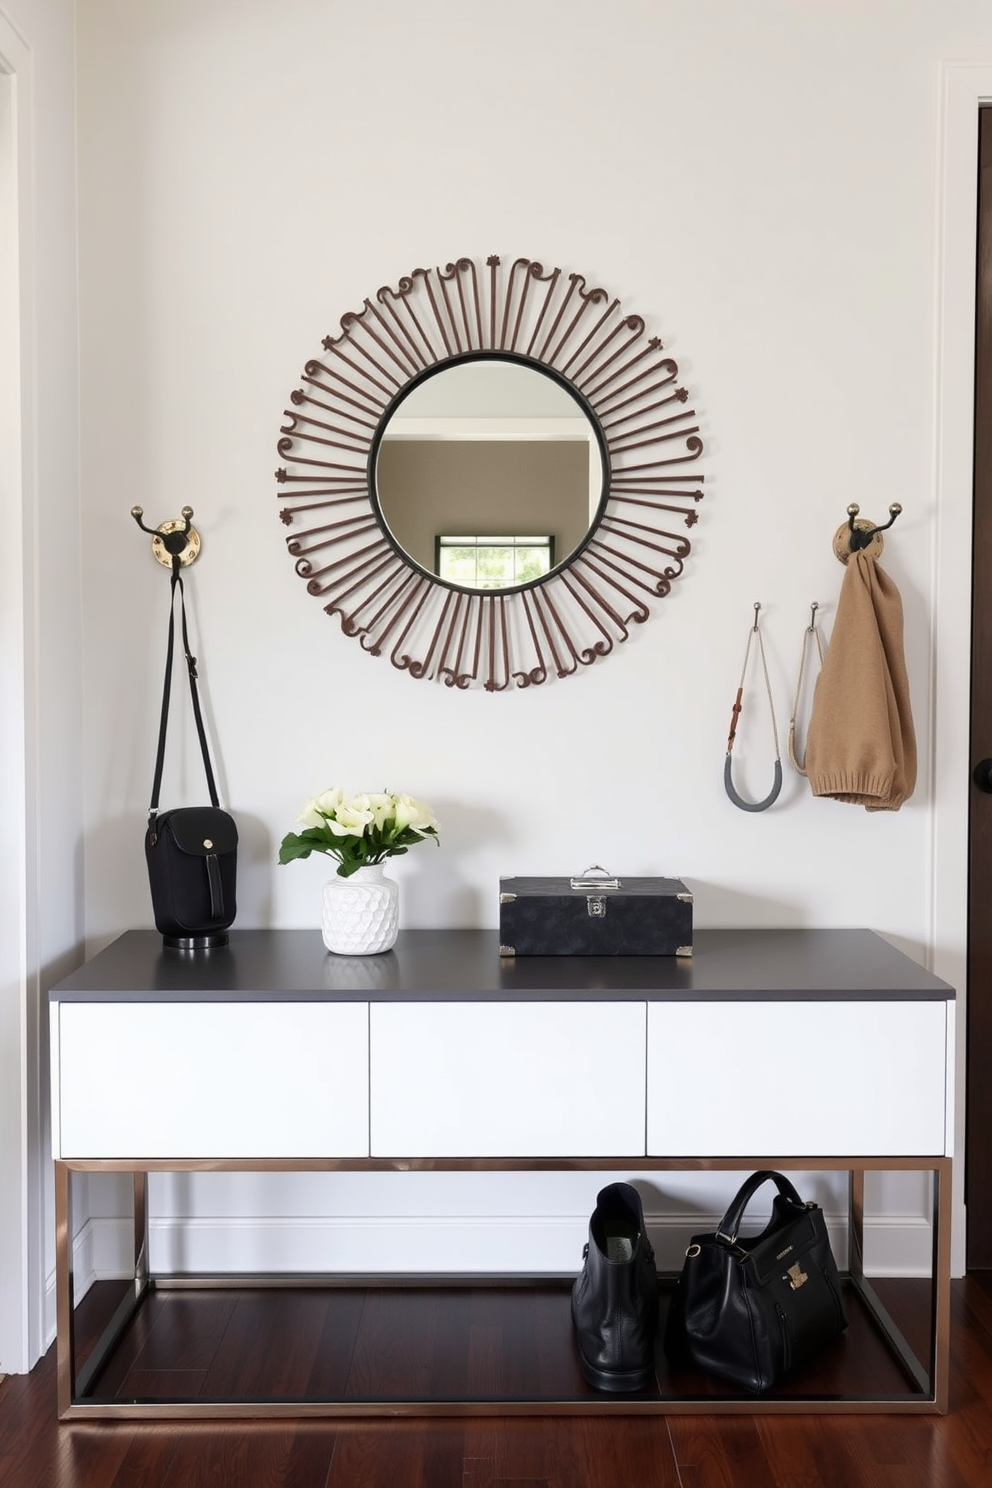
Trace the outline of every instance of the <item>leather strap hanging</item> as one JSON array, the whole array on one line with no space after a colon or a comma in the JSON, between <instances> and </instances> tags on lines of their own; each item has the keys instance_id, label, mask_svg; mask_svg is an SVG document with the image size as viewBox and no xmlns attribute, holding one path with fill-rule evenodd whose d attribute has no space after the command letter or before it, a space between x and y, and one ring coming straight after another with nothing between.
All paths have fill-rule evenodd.
<instances>
[{"instance_id":1,"label":"leather strap hanging","mask_svg":"<svg viewBox=\"0 0 992 1488\"><path fill-rule=\"evenodd\" d=\"M724 768L724 782L726 793L734 805L747 812L760 812L771 806L778 797L781 790L783 777L774 706L763 641L758 624L758 616L761 606L757 601L754 605L754 622L748 634L740 682L733 707ZM747 801L739 794L734 785L732 775L732 751L734 746L739 718L743 708L743 694L752 641L756 637L771 717L775 748L775 759L772 788L765 798L756 802Z\"/></svg>"},{"instance_id":2,"label":"leather strap hanging","mask_svg":"<svg viewBox=\"0 0 992 1488\"><path fill-rule=\"evenodd\" d=\"M145 852L156 928L161 931L165 946L188 950L210 950L228 943L228 929L236 917L237 856L238 834L235 818L220 807L198 695L196 659L190 648L179 557L173 554L167 652L157 752L145 844ZM162 781L176 639L176 591L179 595L181 636L192 705L211 805L172 808L159 814L159 797Z\"/></svg>"},{"instance_id":3,"label":"leather strap hanging","mask_svg":"<svg viewBox=\"0 0 992 1488\"><path fill-rule=\"evenodd\" d=\"M152 843L157 839L156 822L164 762L171 691L175 634L175 597L178 588L180 601L182 643L185 657L193 712L204 766L211 805L216 808L219 803L205 732L197 686L196 657L191 654L185 607L184 588L178 558L173 558L166 662L158 742L149 813L148 828Z\"/></svg>"},{"instance_id":4,"label":"leather strap hanging","mask_svg":"<svg viewBox=\"0 0 992 1488\"><path fill-rule=\"evenodd\" d=\"M807 773L805 766L805 750L802 762L798 758L795 745L796 721L800 705L809 639L814 641L818 655L820 668L822 669L824 656L820 634L816 627L816 612L819 604L814 601L811 605L810 623L803 635L792 713L789 725L787 745L790 762L798 773L805 777Z\"/></svg>"}]
</instances>

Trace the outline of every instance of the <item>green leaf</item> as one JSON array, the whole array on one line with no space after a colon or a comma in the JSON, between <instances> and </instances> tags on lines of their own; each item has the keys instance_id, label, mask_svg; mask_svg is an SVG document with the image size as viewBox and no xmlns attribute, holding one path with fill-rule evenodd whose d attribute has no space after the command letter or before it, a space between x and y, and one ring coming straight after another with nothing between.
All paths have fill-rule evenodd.
<instances>
[{"instance_id":1,"label":"green leaf","mask_svg":"<svg viewBox=\"0 0 992 1488\"><path fill-rule=\"evenodd\" d=\"M290 833L284 837L279 850L279 863L284 864L309 857L312 852L323 852L337 855L337 848L330 845L326 834L318 828L309 828L300 834Z\"/></svg>"},{"instance_id":2,"label":"green leaf","mask_svg":"<svg viewBox=\"0 0 992 1488\"><path fill-rule=\"evenodd\" d=\"M299 834L286 834L280 846L278 860L281 866L293 861L308 858L314 849L312 845L305 842Z\"/></svg>"}]
</instances>

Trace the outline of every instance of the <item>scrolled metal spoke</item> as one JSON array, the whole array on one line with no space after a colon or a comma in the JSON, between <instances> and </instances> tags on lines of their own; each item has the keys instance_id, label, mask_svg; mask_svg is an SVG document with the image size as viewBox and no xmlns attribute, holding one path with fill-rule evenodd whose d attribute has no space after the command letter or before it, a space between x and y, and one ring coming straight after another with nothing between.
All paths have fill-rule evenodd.
<instances>
[{"instance_id":1,"label":"scrolled metal spoke","mask_svg":"<svg viewBox=\"0 0 992 1488\"><path fill-rule=\"evenodd\" d=\"M527 356L534 355L534 348L540 335L545 319L554 300L556 290L560 281L561 269L554 268L545 273L542 265L533 262L530 266L527 283L544 282L547 287L537 315L532 333L526 349Z\"/></svg>"},{"instance_id":2,"label":"scrolled metal spoke","mask_svg":"<svg viewBox=\"0 0 992 1488\"><path fill-rule=\"evenodd\" d=\"M572 291L576 291L581 302L555 348L547 350L546 357L549 364L556 367L571 337L575 334L587 311L600 304L608 298L606 291L598 288L587 290L584 276L573 274L568 276L572 284L566 304L570 302ZM617 307L619 302L614 300L601 319L605 319ZM561 317L555 323L555 328L559 324Z\"/></svg>"},{"instance_id":3,"label":"scrolled metal spoke","mask_svg":"<svg viewBox=\"0 0 992 1488\"><path fill-rule=\"evenodd\" d=\"M423 578L412 571L399 569L390 573L385 584L370 598L378 597L378 593L392 585L392 589L382 606L368 621L367 635L373 643L367 646L363 637L360 644L373 656L379 656L392 631L400 622L408 604L420 592L424 582Z\"/></svg>"},{"instance_id":4,"label":"scrolled metal spoke","mask_svg":"<svg viewBox=\"0 0 992 1488\"><path fill-rule=\"evenodd\" d=\"M369 431L369 436L374 433L377 427L376 410L362 410L373 414L372 419L363 419L349 410L353 400L343 400L336 406L312 397L301 388L291 391L290 400L294 405L316 407L346 419Z\"/></svg>"},{"instance_id":5,"label":"scrolled metal spoke","mask_svg":"<svg viewBox=\"0 0 992 1488\"><path fill-rule=\"evenodd\" d=\"M391 663L399 670L407 670L417 664L414 658L407 654L399 655L400 649L414 626L431 592L431 587L428 580L421 578L418 584L412 587L411 592L400 611L401 617L407 607L412 605L412 611L390 654Z\"/></svg>"},{"instance_id":6,"label":"scrolled metal spoke","mask_svg":"<svg viewBox=\"0 0 992 1488\"><path fill-rule=\"evenodd\" d=\"M320 383L321 373L333 383L340 383L362 397L371 400L372 406L365 410L373 413L384 408L392 397L398 384L394 379L389 379L390 384L381 384L361 365L346 354L342 347L346 345L355 350L362 350L348 333L338 338L327 336L322 343L325 350L335 357L335 365L330 366L321 361L313 361L304 367L304 379L324 392L339 396L335 387ZM363 380L357 384L342 373L336 363L340 362ZM374 398L373 388L381 395L381 399Z\"/></svg>"},{"instance_id":7,"label":"scrolled metal spoke","mask_svg":"<svg viewBox=\"0 0 992 1488\"><path fill-rule=\"evenodd\" d=\"M637 403L675 382L679 375L678 364L673 360L667 357L660 365L660 369L668 373L663 379L631 394L630 398L622 399L622 394L627 393L647 377L653 376L659 368L655 366L645 366L628 382L615 389L606 398L602 398L602 391L614 378L607 378L605 382L592 387L582 389L591 402L599 401L600 414L603 419L632 403ZM613 375L621 375L634 363L629 363Z\"/></svg>"},{"instance_id":8,"label":"scrolled metal spoke","mask_svg":"<svg viewBox=\"0 0 992 1488\"><path fill-rule=\"evenodd\" d=\"M368 513L363 512L340 521L306 529L287 540L287 551L295 557L332 545L342 538L360 535L367 531L374 531L377 525ZM303 538L323 535L323 540L308 547L303 547Z\"/></svg>"},{"instance_id":9,"label":"scrolled metal spoke","mask_svg":"<svg viewBox=\"0 0 992 1488\"><path fill-rule=\"evenodd\" d=\"M411 356L409 348L397 337L393 328L378 309L367 299L365 303L365 312L369 317L369 323L363 322L362 327L365 332L382 352L394 362L404 379L408 379L419 370L416 357ZM395 352L387 341L376 334L371 321L378 323L396 348Z\"/></svg>"},{"instance_id":10,"label":"scrolled metal spoke","mask_svg":"<svg viewBox=\"0 0 992 1488\"><path fill-rule=\"evenodd\" d=\"M521 599L536 660L536 665L524 670L515 672L514 676L519 687L539 685L547 679L547 667L543 656L532 610L532 599L528 591L524 590L521 595Z\"/></svg>"},{"instance_id":11,"label":"scrolled metal spoke","mask_svg":"<svg viewBox=\"0 0 992 1488\"><path fill-rule=\"evenodd\" d=\"M598 344L594 346L588 358L572 373L572 364L592 342L596 331L590 334L562 370L567 374L572 376L577 386L582 386L584 375L599 362L598 372L603 371L627 350L630 344L641 336L644 330L644 323L640 316L627 316ZM631 333L630 340L621 344L604 362L599 361L616 337L620 336L625 330ZM607 315L611 314L616 305L615 301ZM601 324L605 323L608 316L604 316Z\"/></svg>"},{"instance_id":12,"label":"scrolled metal spoke","mask_svg":"<svg viewBox=\"0 0 992 1488\"><path fill-rule=\"evenodd\" d=\"M645 412L652 412L663 408L670 404L678 402L684 404L687 400L687 393L685 389L680 387L666 396L655 400L646 410L635 409L621 417L612 419L604 418L603 426L607 433L634 419L643 417ZM686 410L686 416L695 416L691 410Z\"/></svg>"},{"instance_id":13,"label":"scrolled metal spoke","mask_svg":"<svg viewBox=\"0 0 992 1488\"><path fill-rule=\"evenodd\" d=\"M691 542L679 534L652 527L636 522L629 518L615 514L604 519L602 528L670 556L685 559L691 550ZM657 537L669 538L675 545L674 550L666 546L653 542L648 538L639 536L641 532Z\"/></svg>"},{"instance_id":14,"label":"scrolled metal spoke","mask_svg":"<svg viewBox=\"0 0 992 1488\"><path fill-rule=\"evenodd\" d=\"M286 411L286 418L290 420L288 425L284 424L280 431L284 435L300 441L327 445L358 453L364 452L364 445L352 443L358 436L355 431L329 424L323 421L292 414ZM341 439L332 439L308 432L312 428L319 428L327 433L340 435Z\"/></svg>"},{"instance_id":15,"label":"scrolled metal spoke","mask_svg":"<svg viewBox=\"0 0 992 1488\"><path fill-rule=\"evenodd\" d=\"M666 443L676 440L687 440L687 446L692 436L698 434L698 424L689 428L675 431L665 434L657 434L645 439L634 438L629 435L617 440L609 442L611 451L620 454L630 450L644 448L655 444ZM646 431L641 430L631 431L632 435L636 435Z\"/></svg>"},{"instance_id":16,"label":"scrolled metal spoke","mask_svg":"<svg viewBox=\"0 0 992 1488\"><path fill-rule=\"evenodd\" d=\"M458 312L449 290L449 285L457 280L457 265L449 264L445 273L438 269L438 280L457 352L471 350L471 340L464 323L460 323Z\"/></svg>"},{"instance_id":17,"label":"scrolled metal spoke","mask_svg":"<svg viewBox=\"0 0 992 1488\"><path fill-rule=\"evenodd\" d=\"M473 674L464 672L462 663L471 613L471 596L464 594L458 594L445 645L438 667L438 676L443 679L447 686L463 689L469 686ZM455 641L456 632L458 633L455 663L451 666L447 665L448 650Z\"/></svg>"},{"instance_id":18,"label":"scrolled metal spoke","mask_svg":"<svg viewBox=\"0 0 992 1488\"><path fill-rule=\"evenodd\" d=\"M599 632L602 639L579 650L579 661L587 665L612 651L614 646L614 639L601 620L574 587L573 582L578 576L563 574L560 581L584 613ZM626 639L626 631L616 615L589 586L585 586L591 597L600 601L601 606L616 623L621 633L620 639Z\"/></svg>"},{"instance_id":19,"label":"scrolled metal spoke","mask_svg":"<svg viewBox=\"0 0 992 1488\"><path fill-rule=\"evenodd\" d=\"M575 643L563 621L553 596L554 586L550 585L535 595L535 603L541 623L555 663L556 676L563 678L573 674L578 670L579 660ZM548 622L553 622L554 631L573 661L573 665L569 667L561 655L552 633L552 624Z\"/></svg>"},{"instance_id":20,"label":"scrolled metal spoke","mask_svg":"<svg viewBox=\"0 0 992 1488\"><path fill-rule=\"evenodd\" d=\"M586 568L595 574L612 590L626 599L635 607L624 615L622 623L625 630L632 624L643 624L650 618L650 611L644 603L636 598L613 574L617 573L626 578L625 571L609 559L601 558L600 562L594 561L588 548L574 566L572 571L578 578ZM646 585L641 584L645 591L654 594L655 590ZM608 574L602 565L614 571Z\"/></svg>"},{"instance_id":21,"label":"scrolled metal spoke","mask_svg":"<svg viewBox=\"0 0 992 1488\"><path fill-rule=\"evenodd\" d=\"M409 298L415 286L415 279L405 276L395 292L388 286L380 287L376 297L390 313L398 330L406 340L412 356L421 368L426 368L437 360L436 354L417 317ZM417 335L413 335L403 316L408 318Z\"/></svg>"},{"instance_id":22,"label":"scrolled metal spoke","mask_svg":"<svg viewBox=\"0 0 992 1488\"><path fill-rule=\"evenodd\" d=\"M449 336L449 329L439 301L436 296L429 270L418 269L414 271L414 277L420 277L426 291L431 309L435 318L435 323L441 336L447 356L452 358L461 348ZM454 327L452 326L450 335L454 336Z\"/></svg>"},{"instance_id":23,"label":"scrolled metal spoke","mask_svg":"<svg viewBox=\"0 0 992 1488\"><path fill-rule=\"evenodd\" d=\"M509 649L504 595L488 593L482 596L485 642L488 658L488 673L484 686L487 692L503 692L509 687L511 680Z\"/></svg>"},{"instance_id":24,"label":"scrolled metal spoke","mask_svg":"<svg viewBox=\"0 0 992 1488\"><path fill-rule=\"evenodd\" d=\"M618 506L625 505L644 507L651 511L666 511L683 516L685 525L690 528L698 522L699 516L697 511L652 499L645 499L649 496L657 497L658 493L646 488L631 487L623 493L614 493L614 500ZM681 493L693 497L698 500L702 500L702 492L696 493Z\"/></svg>"},{"instance_id":25,"label":"scrolled metal spoke","mask_svg":"<svg viewBox=\"0 0 992 1488\"><path fill-rule=\"evenodd\" d=\"M459 597L465 600L455 662L451 668L444 665L439 666L438 674L449 687L454 686L463 691L478 679L482 645L482 610L479 595L465 594ZM466 651L471 646L473 652L470 670L466 658ZM475 617L473 643L473 613Z\"/></svg>"},{"instance_id":26,"label":"scrolled metal spoke","mask_svg":"<svg viewBox=\"0 0 992 1488\"><path fill-rule=\"evenodd\" d=\"M657 597L664 597L670 590L672 579L680 575L684 566L677 557L678 568L668 566L659 572L658 568L634 558L631 554L614 547L597 537L589 545L589 549L599 554L610 554L624 564L630 572L629 576L634 583L639 582L636 571L649 574L655 582L646 588Z\"/></svg>"},{"instance_id":27,"label":"scrolled metal spoke","mask_svg":"<svg viewBox=\"0 0 992 1488\"><path fill-rule=\"evenodd\" d=\"M285 458L290 457L294 464L303 467L315 467L323 470L342 471L352 478L361 472L362 467L346 463L308 458L296 453L292 453L296 441L295 437L284 437L278 441L277 448L279 453Z\"/></svg>"},{"instance_id":28,"label":"scrolled metal spoke","mask_svg":"<svg viewBox=\"0 0 992 1488\"><path fill-rule=\"evenodd\" d=\"M442 640L449 614L453 607L456 595L454 591L448 590L445 595L440 614L435 624L427 650L422 660L415 660L410 663L411 674L418 678L433 675L432 664Z\"/></svg>"},{"instance_id":29,"label":"scrolled metal spoke","mask_svg":"<svg viewBox=\"0 0 992 1488\"><path fill-rule=\"evenodd\" d=\"M323 597L333 592L340 584L356 577L356 584L365 582L369 575L369 566L375 558L381 558L380 567L387 563L399 561L385 543L377 542L315 570L307 558L300 559L296 566L297 572L308 579L307 591L316 597ZM356 586L352 585L343 591L343 595L350 595ZM337 575L329 582L318 582L329 575Z\"/></svg>"},{"instance_id":30,"label":"scrolled metal spoke","mask_svg":"<svg viewBox=\"0 0 992 1488\"><path fill-rule=\"evenodd\" d=\"M321 493L307 493L311 495L326 495L329 499L309 502L294 508L286 507L279 512L280 520L286 525L291 525L296 520L300 513L337 507L354 501L354 496L329 492Z\"/></svg>"},{"instance_id":31,"label":"scrolled metal spoke","mask_svg":"<svg viewBox=\"0 0 992 1488\"><path fill-rule=\"evenodd\" d=\"M544 274L543 265L522 258L514 261L511 267L504 303L501 330L498 349L513 352L517 351L530 289L535 281L546 281L548 285L528 347L528 355L532 352L533 345L553 298L560 276L560 270L555 269L548 275ZM507 332L514 301L514 293L518 270L523 270L522 287L519 292L519 300L513 328L508 340ZM499 259L489 261L493 271L492 285L494 295L498 294L495 272ZM536 355L538 360L545 360L545 348ZM492 349L497 349L495 341Z\"/></svg>"}]
</instances>

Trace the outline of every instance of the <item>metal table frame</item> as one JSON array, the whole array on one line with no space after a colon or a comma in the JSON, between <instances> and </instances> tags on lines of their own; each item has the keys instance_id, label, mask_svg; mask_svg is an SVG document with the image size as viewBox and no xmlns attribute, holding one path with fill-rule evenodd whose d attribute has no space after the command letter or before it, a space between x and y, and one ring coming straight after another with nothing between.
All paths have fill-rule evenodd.
<instances>
[{"instance_id":1,"label":"metal table frame","mask_svg":"<svg viewBox=\"0 0 992 1488\"><path fill-rule=\"evenodd\" d=\"M740 1158L495 1159L157 1160L68 1160L55 1163L58 1415L61 1420L124 1418L153 1420L295 1417L460 1416L718 1413L947 1413L949 1368L951 1159L945 1156ZM153 1275L149 1270L147 1176L150 1172L257 1171L576 1170L723 1171L763 1169L847 1171L849 1178L848 1230L849 1258L847 1276L911 1384L904 1394L868 1398L863 1396L665 1397L647 1400L607 1396L582 1399L416 1401L292 1400L128 1402L88 1393L110 1354L151 1290L182 1287L371 1285L402 1282L403 1278L375 1276L225 1275L206 1277ZM932 1179L931 1321L928 1358L917 1357L864 1273L863 1244L865 1174L871 1170L928 1172ZM134 1269L127 1293L82 1367L77 1369L74 1321L75 1302L70 1226L72 1174L122 1171L134 1176ZM412 1283L473 1284L470 1274L429 1279L419 1274L404 1279Z\"/></svg>"}]
</instances>

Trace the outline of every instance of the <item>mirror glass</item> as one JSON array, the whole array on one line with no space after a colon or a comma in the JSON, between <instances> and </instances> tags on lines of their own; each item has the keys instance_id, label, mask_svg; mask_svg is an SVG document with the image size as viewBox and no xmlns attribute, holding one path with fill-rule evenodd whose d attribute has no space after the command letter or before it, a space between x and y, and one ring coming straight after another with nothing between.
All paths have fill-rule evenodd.
<instances>
[{"instance_id":1,"label":"mirror glass","mask_svg":"<svg viewBox=\"0 0 992 1488\"><path fill-rule=\"evenodd\" d=\"M595 523L603 499L606 475L599 433L586 409L569 389L538 368L507 357L487 356L447 364L420 382L397 404L380 432L374 467L374 492L380 514L397 546L420 568L454 587L502 591L540 580L546 573L567 563Z\"/></svg>"}]
</instances>

